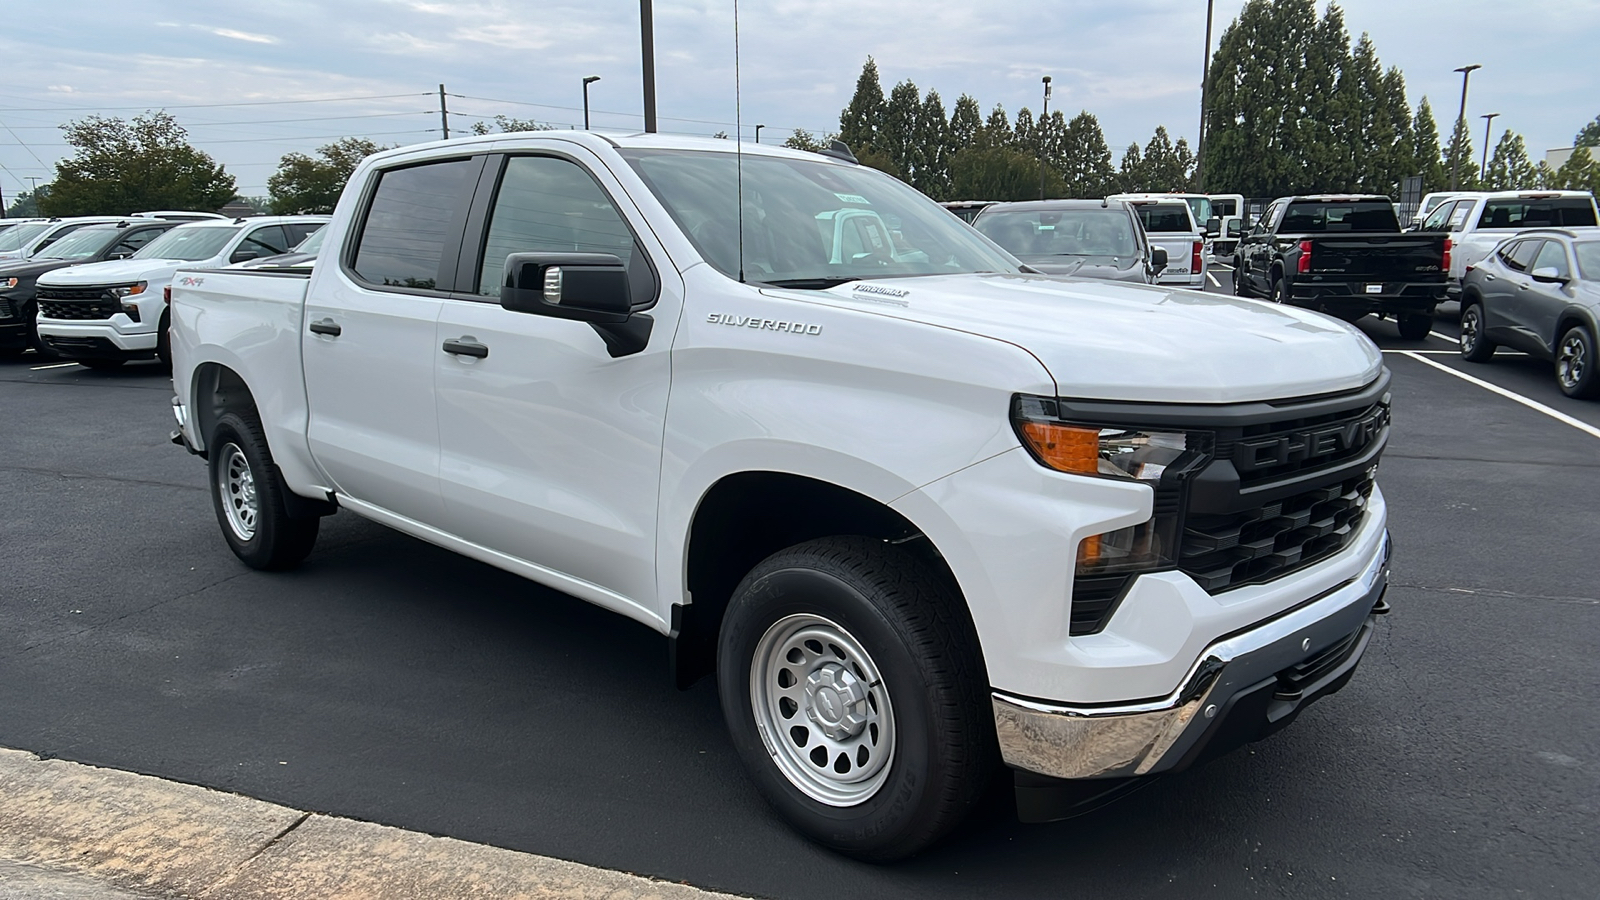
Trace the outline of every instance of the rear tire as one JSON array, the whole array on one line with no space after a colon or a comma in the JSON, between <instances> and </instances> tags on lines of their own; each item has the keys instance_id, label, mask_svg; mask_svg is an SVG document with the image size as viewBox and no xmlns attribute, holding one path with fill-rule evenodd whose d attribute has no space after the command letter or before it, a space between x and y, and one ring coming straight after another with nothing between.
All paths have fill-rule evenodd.
<instances>
[{"instance_id":1,"label":"rear tire","mask_svg":"<svg viewBox=\"0 0 1600 900\"><path fill-rule=\"evenodd\" d=\"M1431 331L1433 323L1433 317L1429 314L1398 314L1397 320L1398 331L1401 338L1408 341L1420 341L1426 339Z\"/></svg>"},{"instance_id":2,"label":"rear tire","mask_svg":"<svg viewBox=\"0 0 1600 900\"><path fill-rule=\"evenodd\" d=\"M1556 372L1558 385L1566 396L1582 399L1592 399L1600 395L1600 376L1596 369L1597 361L1595 339L1587 327L1580 325L1567 329L1556 346Z\"/></svg>"},{"instance_id":3,"label":"rear tire","mask_svg":"<svg viewBox=\"0 0 1600 900\"><path fill-rule=\"evenodd\" d=\"M1234 295L1240 297L1250 297L1251 295L1242 268L1236 259L1234 270L1232 274L1233 290Z\"/></svg>"},{"instance_id":4,"label":"rear tire","mask_svg":"<svg viewBox=\"0 0 1600 900\"><path fill-rule=\"evenodd\" d=\"M718 683L723 711L734 745L757 788L782 817L812 840L863 860L888 861L913 855L952 829L979 799L996 765L997 753L980 652L954 592L916 557L872 537L835 537L812 541L778 552L755 567L737 587L722 624L718 650Z\"/></svg>"},{"instance_id":5,"label":"rear tire","mask_svg":"<svg viewBox=\"0 0 1600 900\"><path fill-rule=\"evenodd\" d=\"M170 371L172 363L171 354L169 319L168 313L163 312L159 325L156 353L158 359L165 368Z\"/></svg>"},{"instance_id":6,"label":"rear tire","mask_svg":"<svg viewBox=\"0 0 1600 900\"><path fill-rule=\"evenodd\" d=\"M290 569L304 560L315 545L320 526L320 517L290 517L285 501L286 490L258 420L254 415L228 412L220 416L208 443L209 474L214 507L223 535L233 553L249 567L264 570Z\"/></svg>"},{"instance_id":7,"label":"rear tire","mask_svg":"<svg viewBox=\"0 0 1600 900\"><path fill-rule=\"evenodd\" d=\"M1273 283L1271 298L1273 302L1286 305L1289 303L1289 293L1286 279L1280 276Z\"/></svg>"},{"instance_id":8,"label":"rear tire","mask_svg":"<svg viewBox=\"0 0 1600 900\"><path fill-rule=\"evenodd\" d=\"M124 365L128 360L111 358L83 358L72 360L82 366L99 371L115 369Z\"/></svg>"},{"instance_id":9,"label":"rear tire","mask_svg":"<svg viewBox=\"0 0 1600 900\"><path fill-rule=\"evenodd\" d=\"M1496 343L1486 337L1484 333L1485 311L1481 302L1469 301L1460 317L1460 356L1466 361L1476 363L1486 363L1491 360L1497 347Z\"/></svg>"}]
</instances>

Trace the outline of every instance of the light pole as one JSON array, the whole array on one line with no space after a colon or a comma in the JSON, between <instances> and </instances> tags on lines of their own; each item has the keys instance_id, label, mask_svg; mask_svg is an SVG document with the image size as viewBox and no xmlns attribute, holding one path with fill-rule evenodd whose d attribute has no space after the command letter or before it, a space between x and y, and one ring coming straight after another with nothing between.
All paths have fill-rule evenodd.
<instances>
[{"instance_id":1,"label":"light pole","mask_svg":"<svg viewBox=\"0 0 1600 900\"><path fill-rule=\"evenodd\" d=\"M1211 42L1214 0L1208 0L1202 76L1200 114L1200 122L1195 172L1195 191L1204 192L1204 166L1207 125L1207 107L1209 79L1209 65L1211 53Z\"/></svg>"},{"instance_id":2,"label":"light pole","mask_svg":"<svg viewBox=\"0 0 1600 900\"><path fill-rule=\"evenodd\" d=\"M640 0L641 18L641 37L644 117L644 129L647 134L657 132L656 111L656 92L653 35L653 0Z\"/></svg>"},{"instance_id":3,"label":"light pole","mask_svg":"<svg viewBox=\"0 0 1600 900\"><path fill-rule=\"evenodd\" d=\"M1480 187L1482 182L1486 179L1487 163L1489 152L1489 144L1491 136L1492 123L1493 119L1499 116L1499 113L1493 113L1480 116L1486 120L1485 135L1485 139L1483 151L1483 162L1480 168Z\"/></svg>"},{"instance_id":4,"label":"light pole","mask_svg":"<svg viewBox=\"0 0 1600 900\"><path fill-rule=\"evenodd\" d=\"M1046 124L1048 120L1048 105L1051 94L1051 76L1042 76L1043 92L1043 108L1041 116L1036 125L1039 136L1039 200L1045 199L1045 147L1044 140Z\"/></svg>"},{"instance_id":5,"label":"light pole","mask_svg":"<svg viewBox=\"0 0 1600 900\"><path fill-rule=\"evenodd\" d=\"M761 129L765 127L763 124L756 124L755 127L755 142L760 144L760 135Z\"/></svg>"},{"instance_id":6,"label":"light pole","mask_svg":"<svg viewBox=\"0 0 1600 900\"><path fill-rule=\"evenodd\" d=\"M584 120L584 129L589 131L590 127L589 98L589 85L594 82L601 80L600 76L587 76L582 79Z\"/></svg>"},{"instance_id":7,"label":"light pole","mask_svg":"<svg viewBox=\"0 0 1600 900\"><path fill-rule=\"evenodd\" d=\"M1465 129L1465 110L1469 80L1471 72L1482 67L1477 63L1452 70L1463 74L1463 84L1460 109L1456 126L1453 130L1452 143L1451 147L1452 163L1450 190L1455 191L1459 184L1459 174L1461 150L1460 139Z\"/></svg>"}]
</instances>

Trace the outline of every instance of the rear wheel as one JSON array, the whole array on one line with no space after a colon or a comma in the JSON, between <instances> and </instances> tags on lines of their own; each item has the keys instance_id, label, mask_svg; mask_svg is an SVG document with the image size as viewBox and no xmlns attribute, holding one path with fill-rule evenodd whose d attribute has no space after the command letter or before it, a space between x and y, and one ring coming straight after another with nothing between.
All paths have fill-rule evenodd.
<instances>
[{"instance_id":1,"label":"rear wheel","mask_svg":"<svg viewBox=\"0 0 1600 900\"><path fill-rule=\"evenodd\" d=\"M156 351L158 359L167 369L171 370L171 353L169 319L168 313L163 312L159 325L158 340Z\"/></svg>"},{"instance_id":2,"label":"rear wheel","mask_svg":"<svg viewBox=\"0 0 1600 900\"><path fill-rule=\"evenodd\" d=\"M227 411L218 420L207 447L214 507L225 539L235 555L252 568L268 570L287 569L299 564L313 549L320 527L320 517L290 517L285 500L286 491L256 416Z\"/></svg>"},{"instance_id":3,"label":"rear wheel","mask_svg":"<svg viewBox=\"0 0 1600 900\"><path fill-rule=\"evenodd\" d=\"M1469 301L1460 318L1460 355L1466 361L1476 363L1485 363L1490 361L1498 345L1484 335L1485 312L1481 303Z\"/></svg>"},{"instance_id":4,"label":"rear wheel","mask_svg":"<svg viewBox=\"0 0 1600 900\"><path fill-rule=\"evenodd\" d=\"M1400 337L1405 340L1412 341L1419 341L1424 340L1432 330L1433 319L1430 314L1420 314L1412 313L1397 315L1397 324Z\"/></svg>"},{"instance_id":5,"label":"rear wheel","mask_svg":"<svg viewBox=\"0 0 1600 900\"><path fill-rule=\"evenodd\" d=\"M1250 293L1241 266L1236 259L1234 269L1232 274L1233 290L1234 295L1240 297L1249 297Z\"/></svg>"},{"instance_id":6,"label":"rear wheel","mask_svg":"<svg viewBox=\"0 0 1600 900\"><path fill-rule=\"evenodd\" d=\"M981 794L996 762L991 716L983 688L987 684L975 639L959 610L960 599L916 557L870 537L841 537L816 540L781 551L755 567L736 589L722 626L718 651L718 681L723 711L736 749L761 794L793 827L820 843L864 860L894 860L915 854L956 825Z\"/></svg>"},{"instance_id":7,"label":"rear wheel","mask_svg":"<svg viewBox=\"0 0 1600 900\"><path fill-rule=\"evenodd\" d=\"M1288 287L1286 279L1280 276L1274 281L1272 289L1271 298L1273 302L1281 304L1288 304L1289 300L1289 296Z\"/></svg>"},{"instance_id":8,"label":"rear wheel","mask_svg":"<svg viewBox=\"0 0 1600 900\"><path fill-rule=\"evenodd\" d=\"M1594 335L1586 327L1579 325L1570 328L1563 334L1557 345L1556 356L1556 372L1558 384L1564 394L1570 397L1589 399L1600 395L1600 375L1596 371L1597 358Z\"/></svg>"}]
</instances>

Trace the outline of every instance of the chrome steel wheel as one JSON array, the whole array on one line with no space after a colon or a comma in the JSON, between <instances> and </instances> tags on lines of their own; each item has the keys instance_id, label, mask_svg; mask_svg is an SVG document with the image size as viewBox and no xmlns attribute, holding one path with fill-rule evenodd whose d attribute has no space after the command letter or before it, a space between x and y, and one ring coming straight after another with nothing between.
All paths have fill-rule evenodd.
<instances>
[{"instance_id":1,"label":"chrome steel wheel","mask_svg":"<svg viewBox=\"0 0 1600 900\"><path fill-rule=\"evenodd\" d=\"M862 646L838 624L813 614L791 614L770 625L757 644L750 669L750 699L757 727L776 765L790 783L812 799L833 807L853 807L872 798L888 779L895 740L894 718L888 692L877 668Z\"/></svg>"},{"instance_id":2,"label":"chrome steel wheel","mask_svg":"<svg viewBox=\"0 0 1600 900\"><path fill-rule=\"evenodd\" d=\"M220 449L223 464L217 468L217 485L228 525L239 541L249 542L255 535L259 513L259 504L254 475L242 448L229 442Z\"/></svg>"},{"instance_id":3,"label":"chrome steel wheel","mask_svg":"<svg viewBox=\"0 0 1600 900\"><path fill-rule=\"evenodd\" d=\"M1477 305L1468 308L1463 314L1460 320L1460 349L1463 354L1471 354L1476 350L1481 336L1482 323Z\"/></svg>"},{"instance_id":4,"label":"chrome steel wheel","mask_svg":"<svg viewBox=\"0 0 1600 900\"><path fill-rule=\"evenodd\" d=\"M1587 344L1578 330L1574 329L1565 336L1558 351L1556 362L1558 382L1567 393L1576 390L1583 381L1589 364Z\"/></svg>"}]
</instances>

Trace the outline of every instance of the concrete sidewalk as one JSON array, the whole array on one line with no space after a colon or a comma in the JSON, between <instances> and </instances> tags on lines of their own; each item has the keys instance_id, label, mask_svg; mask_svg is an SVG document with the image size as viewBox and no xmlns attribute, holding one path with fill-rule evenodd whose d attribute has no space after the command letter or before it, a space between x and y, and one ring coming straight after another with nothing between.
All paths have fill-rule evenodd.
<instances>
[{"instance_id":1,"label":"concrete sidewalk","mask_svg":"<svg viewBox=\"0 0 1600 900\"><path fill-rule=\"evenodd\" d=\"M452 898L557 898L577 900L734 900L728 895L554 859L287 808L258 800L125 772L36 757L26 752L0 749L0 900L139 900L153 897L240 900L411 900Z\"/></svg>"}]
</instances>

